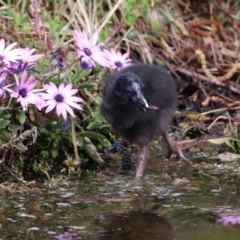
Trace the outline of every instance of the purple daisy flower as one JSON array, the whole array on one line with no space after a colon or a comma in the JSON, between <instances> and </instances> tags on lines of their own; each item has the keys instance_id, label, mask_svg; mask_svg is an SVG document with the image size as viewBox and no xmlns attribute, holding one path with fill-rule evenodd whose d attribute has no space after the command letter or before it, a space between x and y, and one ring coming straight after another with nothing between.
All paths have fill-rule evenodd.
<instances>
[{"instance_id":1,"label":"purple daisy flower","mask_svg":"<svg viewBox=\"0 0 240 240\"><path fill-rule=\"evenodd\" d=\"M106 55L105 54L107 61L108 59L108 63L107 67L113 69L120 69L127 66L131 65L132 60L129 58L129 54L128 53L122 54L120 53L122 52L118 52L113 49L107 50L105 49L104 51Z\"/></svg>"},{"instance_id":2,"label":"purple daisy flower","mask_svg":"<svg viewBox=\"0 0 240 240\"><path fill-rule=\"evenodd\" d=\"M21 59L21 55L22 49L13 49L17 44L17 42L13 43L9 45L5 48L5 41L6 40L2 39L0 41L0 62L2 70L4 66L9 66L11 62L16 62Z\"/></svg>"},{"instance_id":3,"label":"purple daisy flower","mask_svg":"<svg viewBox=\"0 0 240 240\"><path fill-rule=\"evenodd\" d=\"M24 48L26 49L21 49L20 58L21 59L15 62L11 62L9 67L8 68L9 71L13 73L17 73L29 70L35 71L34 68L34 64L36 61L44 56L44 54L38 54L32 55L35 51L37 49Z\"/></svg>"},{"instance_id":4,"label":"purple daisy flower","mask_svg":"<svg viewBox=\"0 0 240 240\"><path fill-rule=\"evenodd\" d=\"M74 238L73 234L66 232L64 233L59 235L55 237L57 240L73 240Z\"/></svg>"},{"instance_id":5,"label":"purple daisy flower","mask_svg":"<svg viewBox=\"0 0 240 240\"><path fill-rule=\"evenodd\" d=\"M29 48L24 48L26 49L22 49L21 60L24 62L31 63L35 62L44 56L44 54L34 54L33 56L33 54L36 50L35 48L31 49Z\"/></svg>"},{"instance_id":6,"label":"purple daisy flower","mask_svg":"<svg viewBox=\"0 0 240 240\"><path fill-rule=\"evenodd\" d=\"M82 59L81 57L80 64L81 68L82 66L82 69L87 70L91 69L95 66L85 57L83 57Z\"/></svg>"},{"instance_id":7,"label":"purple daisy flower","mask_svg":"<svg viewBox=\"0 0 240 240\"><path fill-rule=\"evenodd\" d=\"M34 64L30 64L30 66L27 62L23 63L25 62L22 62L22 60L19 60L18 63L11 63L11 67L7 67L8 71L14 74L16 74L20 73L24 71L31 71L39 73L38 72L38 71L34 69Z\"/></svg>"},{"instance_id":8,"label":"purple daisy flower","mask_svg":"<svg viewBox=\"0 0 240 240\"><path fill-rule=\"evenodd\" d=\"M11 93L12 91L9 87L13 85L14 84L6 85L7 83L6 76L7 78L7 73L5 72L3 72L0 77L0 99L5 99L6 95L6 91L7 91Z\"/></svg>"},{"instance_id":9,"label":"purple daisy flower","mask_svg":"<svg viewBox=\"0 0 240 240\"><path fill-rule=\"evenodd\" d=\"M97 45L98 38L98 34L97 32L93 34L93 36L88 39L86 32L84 30L82 31L78 30L74 30L73 32L73 36L75 40L75 42L79 49L77 49L78 57L84 57L85 61L88 62L88 59L95 67L95 62L99 64L104 67L107 66L107 61L105 57L105 53L101 50L101 44L99 44Z\"/></svg>"},{"instance_id":10,"label":"purple daisy flower","mask_svg":"<svg viewBox=\"0 0 240 240\"><path fill-rule=\"evenodd\" d=\"M40 110L46 105L45 101L41 98L39 94L44 89L34 89L40 82L40 81L35 79L32 76L28 78L27 73L25 70L22 74L22 76L20 82L17 75L14 75L16 83L16 87L15 91L12 91L11 96L13 98L17 98L17 102L21 102L20 103L22 106L24 111L28 110L27 109L28 104L34 104Z\"/></svg>"},{"instance_id":11,"label":"purple daisy flower","mask_svg":"<svg viewBox=\"0 0 240 240\"><path fill-rule=\"evenodd\" d=\"M50 82L49 84L44 85L44 89L45 89L47 93L41 93L42 98L47 101L46 102L48 107L46 109L46 113L50 112L52 110L56 107L56 111L58 116L62 115L65 120L67 119L67 111L71 116L75 116L73 111L72 108L75 108L82 111L82 107L78 104L76 103L81 102L84 100L82 99L83 98L72 96L78 92L78 89L72 89L72 84L70 83L65 86L62 82L58 88L54 83Z\"/></svg>"},{"instance_id":12,"label":"purple daisy flower","mask_svg":"<svg viewBox=\"0 0 240 240\"><path fill-rule=\"evenodd\" d=\"M226 226L226 225L231 224L233 225L240 224L240 216L230 215L228 216L223 216L219 218L217 222L220 223L221 223Z\"/></svg>"}]
</instances>

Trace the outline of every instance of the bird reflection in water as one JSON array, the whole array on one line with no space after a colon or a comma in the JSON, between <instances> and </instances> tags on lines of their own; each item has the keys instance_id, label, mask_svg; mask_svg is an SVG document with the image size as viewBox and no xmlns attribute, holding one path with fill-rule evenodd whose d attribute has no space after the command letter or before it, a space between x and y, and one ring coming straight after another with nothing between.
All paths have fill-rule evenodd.
<instances>
[{"instance_id":1,"label":"bird reflection in water","mask_svg":"<svg viewBox=\"0 0 240 240\"><path fill-rule=\"evenodd\" d=\"M106 231L103 236L99 236L100 240L114 239L117 240L174 240L171 226L169 222L164 218L159 216L155 213L146 210L146 205L144 197L140 199L140 210L131 212L124 214L113 215L106 217L106 226L104 227Z\"/></svg>"}]
</instances>

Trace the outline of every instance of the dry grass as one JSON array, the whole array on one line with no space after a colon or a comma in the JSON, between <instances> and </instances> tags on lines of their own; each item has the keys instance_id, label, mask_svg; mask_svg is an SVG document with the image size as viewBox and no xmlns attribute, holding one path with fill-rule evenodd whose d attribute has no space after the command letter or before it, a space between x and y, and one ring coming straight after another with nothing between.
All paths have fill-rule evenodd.
<instances>
[{"instance_id":1,"label":"dry grass","mask_svg":"<svg viewBox=\"0 0 240 240\"><path fill-rule=\"evenodd\" d=\"M133 60L166 65L179 80L183 75L192 77L200 89L207 84L229 89L233 93L240 95L239 76L240 60L238 55L240 44L240 12L237 0L221 1L223 0L208 1L190 0L186 1L178 0L160 1L148 0L149 4L144 7L144 0L141 1L129 12L129 1L123 0L114 1L110 0L91 1L71 0L47 1L39 1L35 0L26 2L26 8L23 9L24 0L20 1L12 1L12 5L8 5L4 2L0 1L1 36L13 40L18 40L22 43L29 39L34 40L33 44L44 46L46 52L51 51L44 42L46 35L51 39L56 46L60 44L71 51L70 43L72 42L71 30L77 28L84 29L90 34L99 31L101 40L109 47L113 47L124 52L129 52ZM22 24L16 25L11 14L6 14L11 10L19 14L23 12L27 14L26 20ZM130 16L137 16L136 21L129 25ZM26 22L30 24L29 33L24 28ZM53 22L58 28L58 32L54 31ZM228 96L222 96L225 102Z\"/></svg>"}]
</instances>

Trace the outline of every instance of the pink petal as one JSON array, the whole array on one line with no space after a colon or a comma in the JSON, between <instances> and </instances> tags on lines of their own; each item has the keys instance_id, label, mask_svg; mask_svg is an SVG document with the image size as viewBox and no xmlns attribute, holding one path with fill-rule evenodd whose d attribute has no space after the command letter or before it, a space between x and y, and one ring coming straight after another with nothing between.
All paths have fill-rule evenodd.
<instances>
[{"instance_id":1,"label":"pink petal","mask_svg":"<svg viewBox=\"0 0 240 240\"><path fill-rule=\"evenodd\" d=\"M55 101L53 96L47 93L41 93L39 94L41 97L42 98L45 100L54 100Z\"/></svg>"},{"instance_id":2,"label":"pink petal","mask_svg":"<svg viewBox=\"0 0 240 240\"><path fill-rule=\"evenodd\" d=\"M79 105L73 102L69 102L65 103L68 104L68 105L79 110L82 110L82 107Z\"/></svg>"},{"instance_id":3,"label":"pink petal","mask_svg":"<svg viewBox=\"0 0 240 240\"><path fill-rule=\"evenodd\" d=\"M90 39L91 46L97 45L96 44L98 40L98 32L95 32L91 38Z\"/></svg>"},{"instance_id":4,"label":"pink petal","mask_svg":"<svg viewBox=\"0 0 240 240\"><path fill-rule=\"evenodd\" d=\"M66 110L64 106L64 103L59 103L61 104L58 103L56 107L57 113L59 117L62 113L63 118L66 120L67 119L67 115Z\"/></svg>"},{"instance_id":5,"label":"pink petal","mask_svg":"<svg viewBox=\"0 0 240 240\"><path fill-rule=\"evenodd\" d=\"M54 95L58 94L58 89L54 83L50 82L50 83L43 86L43 87L49 94Z\"/></svg>"},{"instance_id":6,"label":"pink petal","mask_svg":"<svg viewBox=\"0 0 240 240\"><path fill-rule=\"evenodd\" d=\"M79 97L71 96L73 97L69 97L65 99L67 100L64 102L66 102L70 105L71 102L83 102L83 99Z\"/></svg>"},{"instance_id":7,"label":"pink petal","mask_svg":"<svg viewBox=\"0 0 240 240\"><path fill-rule=\"evenodd\" d=\"M63 96L66 98L71 96L77 93L78 91L78 89L73 89L66 91L66 90L63 92Z\"/></svg>"},{"instance_id":8,"label":"pink petal","mask_svg":"<svg viewBox=\"0 0 240 240\"><path fill-rule=\"evenodd\" d=\"M21 82L20 80L20 85L24 84L25 81L27 77L27 71L25 71L22 73Z\"/></svg>"},{"instance_id":9,"label":"pink petal","mask_svg":"<svg viewBox=\"0 0 240 240\"><path fill-rule=\"evenodd\" d=\"M5 41L6 40L2 39L0 41L0 54L2 54L5 46Z\"/></svg>"},{"instance_id":10,"label":"pink petal","mask_svg":"<svg viewBox=\"0 0 240 240\"><path fill-rule=\"evenodd\" d=\"M3 54L6 54L17 45L17 42L15 42L13 43L8 46L7 46L3 52Z\"/></svg>"},{"instance_id":11,"label":"pink petal","mask_svg":"<svg viewBox=\"0 0 240 240\"><path fill-rule=\"evenodd\" d=\"M66 104L65 103L64 108L65 108L67 112L69 112L70 115L74 117L75 117L73 110L70 108L72 107L70 107Z\"/></svg>"},{"instance_id":12,"label":"pink petal","mask_svg":"<svg viewBox=\"0 0 240 240\"><path fill-rule=\"evenodd\" d=\"M47 105L49 105L45 111L47 113L54 109L57 104L56 101L52 100L48 100L50 101L47 101Z\"/></svg>"},{"instance_id":13,"label":"pink petal","mask_svg":"<svg viewBox=\"0 0 240 240\"><path fill-rule=\"evenodd\" d=\"M61 94L64 92L65 92L65 86L62 82L59 87L58 93Z\"/></svg>"},{"instance_id":14,"label":"pink petal","mask_svg":"<svg viewBox=\"0 0 240 240\"><path fill-rule=\"evenodd\" d=\"M16 83L17 87L20 83L19 82L19 79L17 75L15 73L14 76Z\"/></svg>"}]
</instances>

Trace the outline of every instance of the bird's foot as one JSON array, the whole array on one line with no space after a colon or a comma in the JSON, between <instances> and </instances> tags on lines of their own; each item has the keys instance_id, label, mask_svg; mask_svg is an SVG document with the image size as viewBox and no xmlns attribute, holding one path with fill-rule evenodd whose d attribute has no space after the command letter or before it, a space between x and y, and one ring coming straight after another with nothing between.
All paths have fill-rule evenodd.
<instances>
[{"instance_id":1,"label":"bird's foot","mask_svg":"<svg viewBox=\"0 0 240 240\"><path fill-rule=\"evenodd\" d=\"M195 144L197 141L196 139L192 139L184 141L177 142L172 139L167 133L166 131L163 135L164 138L168 145L169 149L169 155L168 153L169 158L172 158L173 155L176 155L178 159L182 159L186 161L192 166L193 166L192 162L185 157L182 151L182 149L185 149Z\"/></svg>"},{"instance_id":2,"label":"bird's foot","mask_svg":"<svg viewBox=\"0 0 240 240\"><path fill-rule=\"evenodd\" d=\"M179 159L182 159L189 163L192 167L193 165L193 164L190 160L185 157L182 151L183 145L185 141L179 142L173 141L172 139L170 146L169 144L169 149L168 158L170 159L174 157L172 156L176 156L178 160Z\"/></svg>"},{"instance_id":3,"label":"bird's foot","mask_svg":"<svg viewBox=\"0 0 240 240\"><path fill-rule=\"evenodd\" d=\"M187 149L193 146L203 147L207 145L208 144L207 139L191 139L183 141L181 141L177 142L173 140L169 137L167 143L168 141L169 149L170 149L169 153L170 159L173 154L175 154L180 159L182 159L186 161L192 166L193 166L192 162L186 158L182 152L183 149Z\"/></svg>"}]
</instances>

